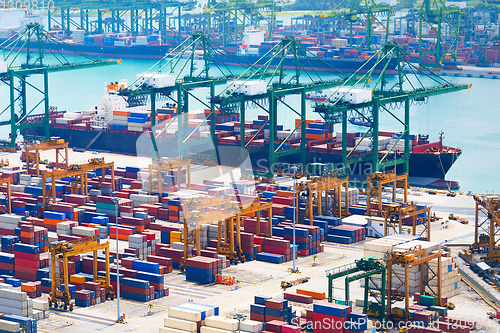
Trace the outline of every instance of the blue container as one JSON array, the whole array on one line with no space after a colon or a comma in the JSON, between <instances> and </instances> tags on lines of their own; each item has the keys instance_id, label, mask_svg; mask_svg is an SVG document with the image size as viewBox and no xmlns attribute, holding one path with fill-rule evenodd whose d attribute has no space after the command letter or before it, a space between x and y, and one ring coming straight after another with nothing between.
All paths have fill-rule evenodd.
<instances>
[{"instance_id":1,"label":"blue container","mask_svg":"<svg viewBox=\"0 0 500 333\"><path fill-rule=\"evenodd\" d=\"M164 281L164 275L157 274L153 273L143 272L137 272L136 275L136 279L143 280L155 283L163 283Z\"/></svg>"},{"instance_id":2,"label":"blue container","mask_svg":"<svg viewBox=\"0 0 500 333\"><path fill-rule=\"evenodd\" d=\"M335 304L331 303L315 303L313 306L313 311L317 313L338 317L346 317L347 315L347 309L348 307L344 305Z\"/></svg>"},{"instance_id":3,"label":"blue container","mask_svg":"<svg viewBox=\"0 0 500 333\"><path fill-rule=\"evenodd\" d=\"M75 299L75 305L81 307L90 307L91 305L91 300L85 300L79 299Z\"/></svg>"},{"instance_id":4,"label":"blue container","mask_svg":"<svg viewBox=\"0 0 500 333\"><path fill-rule=\"evenodd\" d=\"M256 304L252 304L251 306L250 304L250 312L254 313L261 314L265 315L266 313L266 307L263 305Z\"/></svg>"},{"instance_id":5,"label":"blue container","mask_svg":"<svg viewBox=\"0 0 500 333\"><path fill-rule=\"evenodd\" d=\"M22 327L25 326L27 330L27 332L32 332L33 325L32 320L33 319L25 317L13 315L3 315L2 320L4 320L19 323L21 328Z\"/></svg>"},{"instance_id":6,"label":"blue container","mask_svg":"<svg viewBox=\"0 0 500 333\"><path fill-rule=\"evenodd\" d=\"M256 257L256 260L266 262L272 263L279 264L283 263L283 258L281 255L277 255L266 253L258 253Z\"/></svg>"},{"instance_id":7,"label":"blue container","mask_svg":"<svg viewBox=\"0 0 500 333\"><path fill-rule=\"evenodd\" d=\"M133 269L135 270L152 273L159 274L159 267L160 265L158 263L150 262L139 260L135 260L133 263Z\"/></svg>"},{"instance_id":8,"label":"blue container","mask_svg":"<svg viewBox=\"0 0 500 333\"><path fill-rule=\"evenodd\" d=\"M49 278L42 278L41 281L41 285L47 287L51 287L52 285L52 280Z\"/></svg>"},{"instance_id":9,"label":"blue container","mask_svg":"<svg viewBox=\"0 0 500 333\"><path fill-rule=\"evenodd\" d=\"M123 278L122 280L122 284L125 286L127 286L142 289L148 289L150 286L150 282L146 280L141 279L127 278Z\"/></svg>"},{"instance_id":10,"label":"blue container","mask_svg":"<svg viewBox=\"0 0 500 333\"><path fill-rule=\"evenodd\" d=\"M308 237L309 235L309 230L305 229L301 229L301 228L296 226L295 231L295 235L298 237ZM283 232L287 235L293 235L293 228L291 227L285 227Z\"/></svg>"},{"instance_id":11,"label":"blue container","mask_svg":"<svg viewBox=\"0 0 500 333\"><path fill-rule=\"evenodd\" d=\"M213 276L214 274L213 270L207 270L199 268L193 267L188 267L190 266L186 267L186 274L190 274L208 276Z\"/></svg>"},{"instance_id":12,"label":"blue container","mask_svg":"<svg viewBox=\"0 0 500 333\"><path fill-rule=\"evenodd\" d=\"M186 275L186 281L190 281L195 282L206 284L213 283L215 283L215 277L214 275L210 276L203 275L187 274Z\"/></svg>"},{"instance_id":13,"label":"blue container","mask_svg":"<svg viewBox=\"0 0 500 333\"><path fill-rule=\"evenodd\" d=\"M130 117L137 118L144 118L144 119L148 118L148 114L147 113L139 112L130 112Z\"/></svg>"},{"instance_id":14,"label":"blue container","mask_svg":"<svg viewBox=\"0 0 500 333\"><path fill-rule=\"evenodd\" d=\"M128 117L127 120L130 123L144 123L146 122L146 118L132 117Z\"/></svg>"},{"instance_id":15,"label":"blue container","mask_svg":"<svg viewBox=\"0 0 500 333\"><path fill-rule=\"evenodd\" d=\"M245 261L251 261L255 260L255 255L253 254L244 254L245 258Z\"/></svg>"},{"instance_id":16,"label":"blue container","mask_svg":"<svg viewBox=\"0 0 500 333\"><path fill-rule=\"evenodd\" d=\"M282 237L283 237L284 232L284 228L277 227L273 227L272 230L273 236Z\"/></svg>"},{"instance_id":17,"label":"blue container","mask_svg":"<svg viewBox=\"0 0 500 333\"><path fill-rule=\"evenodd\" d=\"M351 244L353 241L351 237L340 236L334 235L327 235L326 238L327 241L330 242L344 244Z\"/></svg>"},{"instance_id":18,"label":"blue container","mask_svg":"<svg viewBox=\"0 0 500 333\"><path fill-rule=\"evenodd\" d=\"M267 315L278 317L280 317L284 316L284 309L279 309L266 308L265 313Z\"/></svg>"},{"instance_id":19,"label":"blue container","mask_svg":"<svg viewBox=\"0 0 500 333\"><path fill-rule=\"evenodd\" d=\"M121 294L123 298L128 299L144 302L149 302L150 300L150 295L144 295L136 294L128 292L122 292Z\"/></svg>"},{"instance_id":20,"label":"blue container","mask_svg":"<svg viewBox=\"0 0 500 333\"><path fill-rule=\"evenodd\" d=\"M36 245L31 245L19 243L15 243L17 244L14 244L14 251L19 252L31 254L39 254L39 247L35 246Z\"/></svg>"},{"instance_id":21,"label":"blue container","mask_svg":"<svg viewBox=\"0 0 500 333\"><path fill-rule=\"evenodd\" d=\"M6 253L0 253L0 263L14 264L14 258L15 258L14 254Z\"/></svg>"},{"instance_id":22,"label":"blue container","mask_svg":"<svg viewBox=\"0 0 500 333\"><path fill-rule=\"evenodd\" d=\"M63 221L66 220L66 216L65 213L50 211L44 211L43 213L43 217L45 218L57 220Z\"/></svg>"},{"instance_id":23,"label":"blue container","mask_svg":"<svg viewBox=\"0 0 500 333\"><path fill-rule=\"evenodd\" d=\"M44 278L50 278L49 269L47 268L42 268L44 269L39 269L37 272L37 280L40 281Z\"/></svg>"}]
</instances>

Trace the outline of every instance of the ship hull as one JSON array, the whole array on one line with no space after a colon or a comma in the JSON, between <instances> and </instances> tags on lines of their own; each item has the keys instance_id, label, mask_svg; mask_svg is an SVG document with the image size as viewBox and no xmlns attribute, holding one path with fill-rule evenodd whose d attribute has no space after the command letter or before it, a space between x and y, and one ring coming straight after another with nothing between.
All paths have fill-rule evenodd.
<instances>
[{"instance_id":1,"label":"ship hull","mask_svg":"<svg viewBox=\"0 0 500 333\"><path fill-rule=\"evenodd\" d=\"M137 46L121 46L93 45L74 43L69 43L67 46L58 44L51 44L51 50L60 52L63 54L75 54L75 52L82 52L90 56L118 58L147 59L162 59L171 49L171 45ZM333 73L351 73L355 72L362 73L368 72L375 65L374 73L380 73L385 66L384 62L376 64L376 59L368 60L353 60L326 58L321 58L322 66L315 66L311 67L311 59L299 58L300 65L304 70L327 71ZM251 55L246 55L217 53L212 55L212 61L216 64L221 64L231 66L251 65L254 64L256 68L266 65L272 57L262 57ZM295 66L294 59L286 57L282 63L285 70L295 70ZM396 74L397 60L391 59L386 71L387 74ZM276 57L271 60L269 68L276 68L281 62L281 58ZM38 53L38 45L33 42L34 46L30 46L30 50ZM13 50L18 50L22 47L14 47ZM0 39L1 44L6 39ZM24 46L23 51L28 50Z\"/></svg>"},{"instance_id":2,"label":"ship hull","mask_svg":"<svg viewBox=\"0 0 500 333\"><path fill-rule=\"evenodd\" d=\"M447 172L462 153L443 153L439 154L427 153L410 153L409 168L409 177L424 177L429 178L444 179ZM141 133L128 133L109 131L102 133L88 149L92 150L107 151L114 153L137 155L138 149L136 144ZM69 148L86 148L90 141L98 135L99 131L95 130L73 130L68 128L50 127L51 135L62 138L69 143ZM306 151L306 163L342 163L341 155L335 154ZM260 150L249 154L253 165L259 168L268 166L267 154L265 150ZM176 137L171 137L167 138L160 138L157 144L162 147L168 147L169 156L175 156L177 153L177 142ZM349 174L365 174L371 171L371 166L367 163L358 163L350 166ZM40 137L44 136L43 126L36 126L26 129L26 134L31 136ZM240 165L239 153L230 152L230 156L226 156L223 164ZM298 154L280 157L278 162L294 164L298 162ZM138 154L145 155L151 153L144 149L138 148L142 150ZM218 145L218 147L228 147L227 149L235 148L235 146Z\"/></svg>"}]
</instances>

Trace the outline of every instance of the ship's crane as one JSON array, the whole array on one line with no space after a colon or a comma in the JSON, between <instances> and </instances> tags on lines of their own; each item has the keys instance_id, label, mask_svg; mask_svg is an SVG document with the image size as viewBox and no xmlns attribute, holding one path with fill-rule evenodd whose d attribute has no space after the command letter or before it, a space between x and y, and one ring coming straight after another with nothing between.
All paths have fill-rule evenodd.
<instances>
[{"instance_id":1,"label":"ship's crane","mask_svg":"<svg viewBox=\"0 0 500 333\"><path fill-rule=\"evenodd\" d=\"M26 154L26 167L29 175L32 167L30 152L34 150L35 156L34 166L35 168L37 177L40 177L40 157L39 152L44 151L51 150L55 150L56 164L56 168L68 169L68 143L62 139L55 137L51 137L47 141L35 144L31 144L25 141L25 145L24 149ZM59 160L61 157L61 161Z\"/></svg>"},{"instance_id":2,"label":"ship's crane","mask_svg":"<svg viewBox=\"0 0 500 333\"><path fill-rule=\"evenodd\" d=\"M82 164L75 164L69 165L67 170L59 169L55 169L51 172L45 171L42 175L43 199L43 210L47 208L50 198L54 204L56 201L56 193L55 189L56 185L56 179L60 179L66 177L71 177L71 193L78 194L80 188L81 195L88 195L88 180L87 175L88 171L94 171L100 169L102 170L101 183L105 178L105 169L109 167L111 174L111 178L112 190L114 191L115 187L114 168L114 162L105 162L103 158L91 158L88 163ZM47 182L50 181L51 183L50 191L47 190Z\"/></svg>"},{"instance_id":3,"label":"ship's crane","mask_svg":"<svg viewBox=\"0 0 500 333\"><path fill-rule=\"evenodd\" d=\"M94 282L98 282L106 291L106 297L113 299L115 296L114 290L110 283L109 245L109 242L100 244L97 240L96 236L70 241L58 242L50 246L51 273L52 287L49 299L49 306L59 307L72 311L74 304L68 291L69 280L68 263L70 257L76 255L93 252L93 276ZM97 272L97 250L104 250L106 258L106 277L98 277ZM61 290L60 285L64 284L66 290Z\"/></svg>"},{"instance_id":4,"label":"ship's crane","mask_svg":"<svg viewBox=\"0 0 500 333\"><path fill-rule=\"evenodd\" d=\"M15 147L19 131L23 132L27 128L43 122L46 140L50 138L49 127L49 113L50 109L49 98L49 86L48 81L49 73L103 66L121 63L121 60L102 60L92 58L82 53L77 54L86 57L87 61L75 63L71 63L57 50L60 46L70 50L72 48L45 31L40 24L29 24L16 35L9 38L0 44L0 52L7 54L4 60L9 65L6 72L0 73L0 81L8 85L10 90L9 99L9 106L0 108L0 114L7 113L10 119L0 121L0 126L10 126L10 136L8 141L1 141L0 144L4 146ZM27 96L28 86L32 87L42 96L32 109L28 110ZM32 83L28 82L28 76L43 75L43 88L38 88ZM49 48L51 56L57 61L58 65L50 65L44 61L45 48ZM20 52L13 52L14 48L26 49L26 57L20 65L12 65L18 62ZM39 106L43 106L45 115L41 118L30 114ZM37 52L32 51L33 44L38 46Z\"/></svg>"}]
</instances>

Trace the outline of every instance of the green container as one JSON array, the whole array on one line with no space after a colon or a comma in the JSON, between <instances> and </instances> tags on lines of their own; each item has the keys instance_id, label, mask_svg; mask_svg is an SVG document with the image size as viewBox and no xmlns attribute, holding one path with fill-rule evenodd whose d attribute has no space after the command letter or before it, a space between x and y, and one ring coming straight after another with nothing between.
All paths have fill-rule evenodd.
<instances>
[{"instance_id":1,"label":"green container","mask_svg":"<svg viewBox=\"0 0 500 333\"><path fill-rule=\"evenodd\" d=\"M447 309L446 307L436 306L430 306L430 310L438 312L440 316L447 316Z\"/></svg>"},{"instance_id":2,"label":"green container","mask_svg":"<svg viewBox=\"0 0 500 333\"><path fill-rule=\"evenodd\" d=\"M430 306L434 306L438 303L436 303L436 298L435 296L421 295L419 297L418 303L419 305Z\"/></svg>"},{"instance_id":3,"label":"green container","mask_svg":"<svg viewBox=\"0 0 500 333\"><path fill-rule=\"evenodd\" d=\"M414 310L409 310L410 320L414 320L414 315L416 311Z\"/></svg>"},{"instance_id":4,"label":"green container","mask_svg":"<svg viewBox=\"0 0 500 333\"><path fill-rule=\"evenodd\" d=\"M97 202L96 204L96 208L104 209L109 210L110 210L114 211L116 207L114 204L103 203Z\"/></svg>"}]
</instances>

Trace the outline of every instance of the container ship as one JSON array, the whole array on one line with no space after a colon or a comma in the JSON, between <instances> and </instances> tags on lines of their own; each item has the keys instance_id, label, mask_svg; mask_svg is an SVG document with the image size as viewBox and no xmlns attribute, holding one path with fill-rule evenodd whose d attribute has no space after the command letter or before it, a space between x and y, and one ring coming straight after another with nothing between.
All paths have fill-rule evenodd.
<instances>
[{"instance_id":1,"label":"container ship","mask_svg":"<svg viewBox=\"0 0 500 333\"><path fill-rule=\"evenodd\" d=\"M175 118L177 111L175 105L167 105L157 110L156 127L151 128L151 113L145 106L127 107L126 99L118 95L117 91L126 87L126 81L105 85L105 92L100 103L89 110L78 112L65 112L52 108L50 112L50 135L62 138L74 149L86 149L135 155L151 152L143 150L144 138L151 145L151 133L154 133L158 147L168 148L168 152L161 151L162 156L177 156L177 145L178 123ZM458 188L459 184L455 182L442 183L446 173L462 153L460 149L443 145L442 136L438 142L429 142L428 137L411 135L409 177L424 177L429 179L429 184L438 181L435 186ZM318 120L307 120L306 131L307 148L306 157L307 163L342 163L342 134L334 132L333 127ZM269 131L266 127L267 117L260 115L258 119L245 122L245 135L248 145L252 164L257 168L257 161L267 158L266 149L253 149L268 146ZM227 115L217 114L215 127L216 133L215 143L218 148L239 148L240 128L239 115ZM188 125L191 140L201 139L210 137L210 125L204 120L211 110L190 110ZM359 143L364 132L348 132L347 137L347 148L352 156L361 156L371 152L371 140L368 138ZM397 151L404 151L403 140L397 142L402 133L389 131L379 131L379 152L382 157L395 145ZM292 133L280 124L277 129L277 140L289 139L282 145L283 149L298 148L300 144L300 132ZM44 130L42 125L28 128L23 134L29 137L44 137ZM226 157L225 164L241 165L241 161L238 153ZM282 157L278 162L289 163L296 163L297 159L291 155ZM40 122L44 115L30 115L27 122ZM362 166L351 168L356 172L363 173Z\"/></svg>"}]
</instances>

